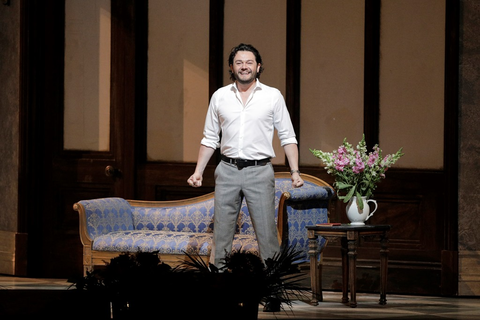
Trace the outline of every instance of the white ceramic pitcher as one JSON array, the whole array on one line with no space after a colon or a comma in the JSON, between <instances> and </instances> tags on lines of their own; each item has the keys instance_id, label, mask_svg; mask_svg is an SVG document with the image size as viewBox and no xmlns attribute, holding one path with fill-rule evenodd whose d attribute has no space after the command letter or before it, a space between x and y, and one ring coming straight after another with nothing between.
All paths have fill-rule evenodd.
<instances>
[{"instance_id":1,"label":"white ceramic pitcher","mask_svg":"<svg viewBox=\"0 0 480 320\"><path fill-rule=\"evenodd\" d=\"M346 213L351 225L365 225L365 221L367 221L374 213L377 210L378 206L376 201L372 199L366 199L366 197L362 197L363 203L363 208L361 211L357 205L357 197L355 196L351 198L346 207ZM375 206L374 210L370 214L370 208L369 204L371 201Z\"/></svg>"}]
</instances>

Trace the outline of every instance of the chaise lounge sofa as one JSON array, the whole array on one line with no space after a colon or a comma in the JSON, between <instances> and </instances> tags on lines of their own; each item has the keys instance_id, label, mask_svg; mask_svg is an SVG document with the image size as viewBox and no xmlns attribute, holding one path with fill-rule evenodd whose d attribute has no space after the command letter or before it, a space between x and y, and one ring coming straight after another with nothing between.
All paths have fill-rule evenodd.
<instances>
[{"instance_id":1,"label":"chaise lounge sofa","mask_svg":"<svg viewBox=\"0 0 480 320\"><path fill-rule=\"evenodd\" d=\"M163 262L171 264L179 264L185 257L185 252L207 258L210 253L212 240L214 207L214 192L205 195L184 200L166 201L150 201L128 200L114 197L78 201L73 207L79 214L80 239L83 245L83 260L84 274L96 266L103 265L122 252L131 252L144 251L149 252L158 251ZM305 184L300 188L292 188L290 174L285 172L276 172L275 177L276 217L280 245L294 246L301 254L299 262L309 262L307 230L305 226L328 222L330 200L334 194L333 188L321 179L302 173ZM237 232L234 237L233 250L240 250L258 253L258 248L245 199L242 204L237 224Z\"/></svg>"}]
</instances>

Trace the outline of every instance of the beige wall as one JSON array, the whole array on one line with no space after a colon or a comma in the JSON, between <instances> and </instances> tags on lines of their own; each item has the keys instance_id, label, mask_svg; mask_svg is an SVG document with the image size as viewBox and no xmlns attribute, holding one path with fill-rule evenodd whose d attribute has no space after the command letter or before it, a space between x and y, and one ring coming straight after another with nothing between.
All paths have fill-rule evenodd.
<instances>
[{"instance_id":1,"label":"beige wall","mask_svg":"<svg viewBox=\"0 0 480 320\"><path fill-rule=\"evenodd\" d=\"M300 151L301 165L319 165L319 161L311 153L309 149L318 149L326 151L331 151L339 146L346 136L351 143L356 143L361 139L363 131L363 86L364 64L364 1L348 0L330 0L324 1L308 0L302 2L301 94L300 101L301 108L300 121L301 130Z\"/></svg>"},{"instance_id":2,"label":"beige wall","mask_svg":"<svg viewBox=\"0 0 480 320\"><path fill-rule=\"evenodd\" d=\"M397 163L396 167L438 169L443 168L443 93L445 0L391 0L382 2L381 31L380 100L380 146L385 154L396 152L401 146L406 155ZM303 0L302 5L300 127L300 165L319 165L318 160L310 154L309 147L329 151L337 148L345 136L354 145L360 140L363 133L364 3L356 0ZM150 1L150 9L148 107L148 160L195 162L208 101L208 0L182 5L182 2ZM227 60L230 49L241 42L250 43L258 48L264 60L265 71L261 78L263 83L279 88L285 96L286 36L286 0L244 1L225 0L224 85L229 83ZM273 163L284 163L284 153L276 138L274 142L277 157Z\"/></svg>"},{"instance_id":3,"label":"beige wall","mask_svg":"<svg viewBox=\"0 0 480 320\"><path fill-rule=\"evenodd\" d=\"M209 4L208 0L192 2L185 0L180 2L162 1L150 1L149 6L149 42L147 155L149 160L196 162L199 145L202 135L205 116L209 100L208 94ZM250 43L258 48L265 62L266 73L261 77L265 83L276 87L285 93L285 84L286 6L285 1L272 0L259 2L254 0L240 2L228 0L225 3L225 25L224 84L230 83L227 62L230 49L241 42ZM283 163L285 158L276 138L277 162Z\"/></svg>"},{"instance_id":4,"label":"beige wall","mask_svg":"<svg viewBox=\"0 0 480 320\"><path fill-rule=\"evenodd\" d=\"M401 145L406 155L394 166L408 168L437 169L443 168L443 137L445 39L445 1L433 0L389 0L382 2L381 12L380 109L380 145L386 154L396 152Z\"/></svg>"},{"instance_id":5,"label":"beige wall","mask_svg":"<svg viewBox=\"0 0 480 320\"><path fill-rule=\"evenodd\" d=\"M204 121L209 99L208 93L209 31L209 0L191 1L187 0L165 1L149 1L148 95L147 142L147 159L151 160L195 162L197 157L199 144L202 137Z\"/></svg>"},{"instance_id":6,"label":"beige wall","mask_svg":"<svg viewBox=\"0 0 480 320\"><path fill-rule=\"evenodd\" d=\"M65 5L65 80L64 103L65 107L64 118L64 149L69 150L81 150L108 151L110 142L110 60L111 19L110 0L85 0L81 2L74 0L66 0Z\"/></svg>"}]
</instances>

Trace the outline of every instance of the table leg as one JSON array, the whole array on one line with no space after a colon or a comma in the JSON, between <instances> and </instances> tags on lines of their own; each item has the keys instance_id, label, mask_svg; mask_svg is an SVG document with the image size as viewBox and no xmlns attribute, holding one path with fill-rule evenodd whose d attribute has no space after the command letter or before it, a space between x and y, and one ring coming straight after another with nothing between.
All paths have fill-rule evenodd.
<instances>
[{"instance_id":1,"label":"table leg","mask_svg":"<svg viewBox=\"0 0 480 320\"><path fill-rule=\"evenodd\" d=\"M351 232L349 231L347 235L348 245L348 249L349 271L349 276L350 298L350 302L349 306L353 308L357 306L356 297L356 258L357 254L356 249L358 236L357 236L356 232Z\"/></svg>"},{"instance_id":2,"label":"table leg","mask_svg":"<svg viewBox=\"0 0 480 320\"><path fill-rule=\"evenodd\" d=\"M318 305L318 301L323 301L322 289L321 284L321 269L319 269L318 259L319 251L317 237L313 231L309 230L308 233L309 249L308 254L310 258L310 272L312 293L311 305ZM321 263L319 267L321 268Z\"/></svg>"},{"instance_id":3,"label":"table leg","mask_svg":"<svg viewBox=\"0 0 480 320\"><path fill-rule=\"evenodd\" d=\"M380 269L381 284L380 291L380 297L379 304L381 305L385 305L387 300L386 299L386 291L388 271L388 252L389 254L388 245L388 236L386 232L382 237L380 241L381 246L380 253L381 264Z\"/></svg>"},{"instance_id":4,"label":"table leg","mask_svg":"<svg viewBox=\"0 0 480 320\"><path fill-rule=\"evenodd\" d=\"M341 248L342 270L342 303L348 303L349 301L348 295L349 281L349 271L348 254L347 256L348 250L348 243L346 238L342 238L341 241Z\"/></svg>"}]
</instances>

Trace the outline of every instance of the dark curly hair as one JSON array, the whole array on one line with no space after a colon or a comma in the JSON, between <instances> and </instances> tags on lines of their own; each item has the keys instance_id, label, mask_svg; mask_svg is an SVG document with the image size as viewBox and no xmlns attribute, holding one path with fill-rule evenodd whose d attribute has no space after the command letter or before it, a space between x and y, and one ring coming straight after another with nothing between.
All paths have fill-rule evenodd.
<instances>
[{"instance_id":1,"label":"dark curly hair","mask_svg":"<svg viewBox=\"0 0 480 320\"><path fill-rule=\"evenodd\" d=\"M249 44L240 43L239 45L233 48L232 48L228 61L228 66L233 65L233 62L234 58L238 51L249 51L253 53L255 57L256 63L260 64L260 68L257 74L257 78L260 78L260 75L263 71L264 70L261 56L259 52L256 48ZM235 76L229 68L230 79L235 82Z\"/></svg>"}]
</instances>

